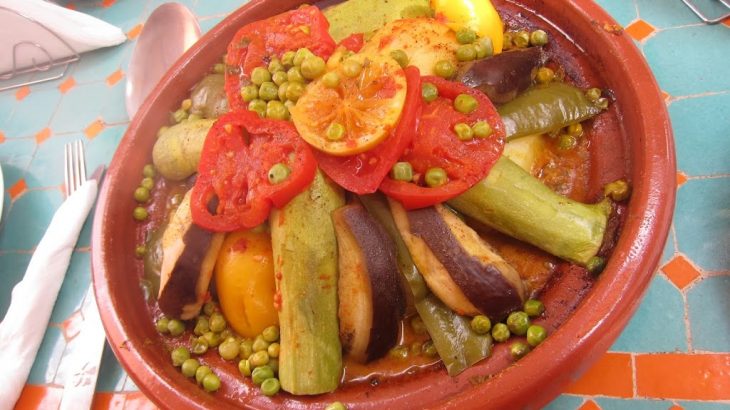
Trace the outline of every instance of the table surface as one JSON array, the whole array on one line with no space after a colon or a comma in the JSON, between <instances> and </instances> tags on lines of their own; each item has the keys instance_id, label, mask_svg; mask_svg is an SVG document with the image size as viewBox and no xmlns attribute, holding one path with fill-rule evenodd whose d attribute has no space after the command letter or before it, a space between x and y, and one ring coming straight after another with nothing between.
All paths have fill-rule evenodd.
<instances>
[{"instance_id":1,"label":"table surface","mask_svg":"<svg viewBox=\"0 0 730 410\"><path fill-rule=\"evenodd\" d=\"M730 20L714 26L703 25L679 0L598 0L642 50L653 70L665 98L674 129L678 160L676 213L660 266L635 316L609 351L547 408L554 409L717 409L730 407L730 154L730 76L728 66L730 51ZM67 142L84 139L89 170L109 162L129 122L124 106L125 75L130 55L147 16L162 0L82 0L68 3L68 7L91 14L120 27L130 40L119 46L84 54L63 79L0 93L0 161L4 175L5 194L0 231L0 317L5 315L13 286L21 279L34 249L63 198L62 147ZM83 319L79 312L90 278L90 217L82 232L43 341L18 408L57 408L66 378L61 365L71 350L66 347L76 334ZM121 409L154 407L121 368L107 344L104 354L94 407ZM184 0L199 20L205 32L245 0ZM697 2L717 12L711 0Z\"/></svg>"}]
</instances>

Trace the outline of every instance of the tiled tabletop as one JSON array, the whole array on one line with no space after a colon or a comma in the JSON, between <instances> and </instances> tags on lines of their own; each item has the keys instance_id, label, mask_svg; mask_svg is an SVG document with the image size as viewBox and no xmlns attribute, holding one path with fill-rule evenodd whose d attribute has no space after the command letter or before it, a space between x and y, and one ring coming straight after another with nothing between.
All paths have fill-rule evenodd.
<instances>
[{"instance_id":1,"label":"tiled tabletop","mask_svg":"<svg viewBox=\"0 0 730 410\"><path fill-rule=\"evenodd\" d=\"M683 409L702 410L730 408L730 160L730 22L706 27L678 0L598 0L635 40L649 62L662 89L674 127L678 160L676 213L660 267L638 311L620 337L596 365L551 404L550 409ZM0 317L5 315L13 285L21 279L32 253L62 199L62 146L79 138L86 142L89 169L109 161L129 122L123 103L125 74L132 49L147 16L162 0L80 0L67 5L121 27L130 40L119 46L86 54L60 80L0 93L0 161L4 175L5 195L0 233ZM60 364L69 353L67 344L76 334L83 319L79 312L90 277L90 219L82 232L47 331L18 408L57 408L65 378ZM94 408L141 408L154 407L125 373L106 346ZM183 0L199 19L204 32L245 0ZM695 0L711 9L716 0Z\"/></svg>"}]
</instances>

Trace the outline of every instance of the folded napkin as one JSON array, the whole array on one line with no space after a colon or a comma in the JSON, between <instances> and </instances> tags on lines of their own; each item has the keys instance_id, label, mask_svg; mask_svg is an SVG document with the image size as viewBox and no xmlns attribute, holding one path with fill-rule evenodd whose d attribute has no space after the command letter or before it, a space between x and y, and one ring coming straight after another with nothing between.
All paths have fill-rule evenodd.
<instances>
[{"instance_id":1,"label":"folded napkin","mask_svg":"<svg viewBox=\"0 0 730 410\"><path fill-rule=\"evenodd\" d=\"M48 228L33 255L23 278L13 289L10 307L0 325L0 362L5 366L0 375L0 410L9 410L13 408L24 386L47 327L56 299L70 261L71 255L85 220L95 200L97 192L97 182L89 179L67 199L56 212Z\"/></svg>"},{"instance_id":2,"label":"folded napkin","mask_svg":"<svg viewBox=\"0 0 730 410\"><path fill-rule=\"evenodd\" d=\"M118 28L94 17L41 0L0 0L0 7L6 8L38 22L58 35L63 41L38 25L14 13L0 9L0 56L0 73L10 72L13 68L14 45L21 41L42 45L49 55L28 43L15 49L16 69L31 67L34 63L42 65L50 59L58 59L71 56L75 53L81 53L95 49L120 44L126 40L125 34Z\"/></svg>"}]
</instances>

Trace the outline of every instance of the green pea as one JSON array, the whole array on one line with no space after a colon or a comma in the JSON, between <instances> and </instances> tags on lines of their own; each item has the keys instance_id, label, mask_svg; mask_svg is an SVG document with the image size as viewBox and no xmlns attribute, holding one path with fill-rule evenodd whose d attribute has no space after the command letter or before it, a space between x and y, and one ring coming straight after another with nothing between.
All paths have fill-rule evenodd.
<instances>
[{"instance_id":1,"label":"green pea","mask_svg":"<svg viewBox=\"0 0 730 410\"><path fill-rule=\"evenodd\" d=\"M540 67L537 71L536 78L539 84L547 84L551 82L555 79L555 72L548 67Z\"/></svg>"},{"instance_id":2,"label":"green pea","mask_svg":"<svg viewBox=\"0 0 730 410\"><path fill-rule=\"evenodd\" d=\"M509 339L510 333L508 326L503 323L498 323L493 326L491 333L493 338L497 342L503 342Z\"/></svg>"},{"instance_id":3,"label":"green pea","mask_svg":"<svg viewBox=\"0 0 730 410\"><path fill-rule=\"evenodd\" d=\"M225 64L221 63L216 63L213 68L213 72L217 74L223 74L225 71Z\"/></svg>"},{"instance_id":4,"label":"green pea","mask_svg":"<svg viewBox=\"0 0 730 410\"><path fill-rule=\"evenodd\" d=\"M528 316L533 317L537 317L541 315L545 311L545 307L543 303L536 299L530 299L525 302L523 307L524 311Z\"/></svg>"},{"instance_id":5,"label":"green pea","mask_svg":"<svg viewBox=\"0 0 730 410\"><path fill-rule=\"evenodd\" d=\"M506 31L503 35L503 50L507 50L512 48L514 47L513 38L513 32Z\"/></svg>"},{"instance_id":6,"label":"green pea","mask_svg":"<svg viewBox=\"0 0 730 410\"><path fill-rule=\"evenodd\" d=\"M137 202L142 203L149 201L150 197L150 192L147 188L141 187L139 187L135 189L134 194L134 198Z\"/></svg>"},{"instance_id":7,"label":"green pea","mask_svg":"<svg viewBox=\"0 0 730 410\"><path fill-rule=\"evenodd\" d=\"M280 390L281 386L278 379L273 377L263 381L261 385L261 391L264 395L269 396L273 396L277 394Z\"/></svg>"},{"instance_id":8,"label":"green pea","mask_svg":"<svg viewBox=\"0 0 730 410\"><path fill-rule=\"evenodd\" d=\"M248 377L251 376L252 372L252 368L250 363L247 359L243 359L239 361L238 367L239 371L244 377Z\"/></svg>"},{"instance_id":9,"label":"green pea","mask_svg":"<svg viewBox=\"0 0 730 410\"><path fill-rule=\"evenodd\" d=\"M141 258L146 254L147 250L147 248L143 245L139 245L135 247L135 255L137 258Z\"/></svg>"},{"instance_id":10,"label":"green pea","mask_svg":"<svg viewBox=\"0 0 730 410\"><path fill-rule=\"evenodd\" d=\"M133 216L135 220L139 221L143 221L147 219L148 217L148 213L146 209L138 206L134 208L133 212Z\"/></svg>"},{"instance_id":11,"label":"green pea","mask_svg":"<svg viewBox=\"0 0 730 410\"><path fill-rule=\"evenodd\" d=\"M202 365L197 368L195 375L196 380L198 384L202 384L204 379L207 375L212 373L212 371L209 366L203 365Z\"/></svg>"},{"instance_id":12,"label":"green pea","mask_svg":"<svg viewBox=\"0 0 730 410\"><path fill-rule=\"evenodd\" d=\"M268 69L270 73L275 74L276 72L280 72L284 70L284 66L281 61L277 58L272 58L270 62L269 61Z\"/></svg>"},{"instance_id":13,"label":"green pea","mask_svg":"<svg viewBox=\"0 0 730 410\"><path fill-rule=\"evenodd\" d=\"M300 82L292 82L290 81L286 91L286 97L289 101L296 102L304 93L304 85Z\"/></svg>"},{"instance_id":14,"label":"green pea","mask_svg":"<svg viewBox=\"0 0 730 410\"><path fill-rule=\"evenodd\" d=\"M257 367L265 365L269 362L269 356L267 352L268 351L262 350L264 351L259 351L252 354L248 360L253 367Z\"/></svg>"},{"instance_id":15,"label":"green pea","mask_svg":"<svg viewBox=\"0 0 730 410\"><path fill-rule=\"evenodd\" d=\"M601 109L604 110L608 108L609 102L607 98L599 98L599 99L595 101L596 106Z\"/></svg>"},{"instance_id":16,"label":"green pea","mask_svg":"<svg viewBox=\"0 0 730 410\"><path fill-rule=\"evenodd\" d=\"M268 327L263 330L261 335L264 340L271 343L271 342L275 342L279 340L280 334L280 330L278 326L274 325Z\"/></svg>"},{"instance_id":17,"label":"green pea","mask_svg":"<svg viewBox=\"0 0 730 410\"><path fill-rule=\"evenodd\" d=\"M286 72L284 71L276 71L272 76L272 82L278 86L288 81L288 76Z\"/></svg>"},{"instance_id":18,"label":"green pea","mask_svg":"<svg viewBox=\"0 0 730 410\"><path fill-rule=\"evenodd\" d=\"M281 60L282 63L285 68L289 68L294 65L293 61L295 56L295 52L293 51L287 51L282 55Z\"/></svg>"},{"instance_id":19,"label":"green pea","mask_svg":"<svg viewBox=\"0 0 730 410\"><path fill-rule=\"evenodd\" d=\"M288 119L289 115L288 110L282 102L278 100L272 100L267 103L266 117L271 119L284 120Z\"/></svg>"},{"instance_id":20,"label":"green pea","mask_svg":"<svg viewBox=\"0 0 730 410\"><path fill-rule=\"evenodd\" d=\"M595 274L600 273L604 269L606 264L606 260L602 257L598 256L594 256L586 263L586 269L590 272Z\"/></svg>"},{"instance_id":21,"label":"green pea","mask_svg":"<svg viewBox=\"0 0 730 410\"><path fill-rule=\"evenodd\" d=\"M325 87L333 89L338 87L340 83L340 77L336 72L332 71L327 73L323 75L322 80L322 81L325 86Z\"/></svg>"},{"instance_id":22,"label":"green pea","mask_svg":"<svg viewBox=\"0 0 730 410\"><path fill-rule=\"evenodd\" d=\"M184 332L185 328L185 326L182 321L175 319L173 319L168 322L168 330L171 336L176 337L180 335Z\"/></svg>"},{"instance_id":23,"label":"green pea","mask_svg":"<svg viewBox=\"0 0 730 410\"><path fill-rule=\"evenodd\" d=\"M268 356L271 357L275 358L279 357L280 351L280 344L277 342L275 342L270 345L269 346L267 350Z\"/></svg>"},{"instance_id":24,"label":"green pea","mask_svg":"<svg viewBox=\"0 0 730 410\"><path fill-rule=\"evenodd\" d=\"M312 56L305 59L302 63L300 70L303 77L310 80L316 79L324 73L326 69L326 64L324 60L320 57L316 56Z\"/></svg>"},{"instance_id":25,"label":"green pea","mask_svg":"<svg viewBox=\"0 0 730 410\"><path fill-rule=\"evenodd\" d=\"M526 337L527 341L530 346L534 347L538 345L544 341L547 336L547 332L542 326L538 325L531 325L528 329Z\"/></svg>"},{"instance_id":26,"label":"green pea","mask_svg":"<svg viewBox=\"0 0 730 410\"><path fill-rule=\"evenodd\" d=\"M524 312L520 311L515 311L510 314L507 319L506 323L511 333L516 335L521 336L525 335L530 324L530 320L528 315Z\"/></svg>"},{"instance_id":27,"label":"green pea","mask_svg":"<svg viewBox=\"0 0 730 410\"><path fill-rule=\"evenodd\" d=\"M591 88L586 91L586 96L590 102L596 102L601 96L602 92L599 88Z\"/></svg>"},{"instance_id":28,"label":"green pea","mask_svg":"<svg viewBox=\"0 0 730 410\"><path fill-rule=\"evenodd\" d=\"M180 123L181 122L187 118L189 114L188 112L182 109L178 109L172 114L174 122L176 123Z\"/></svg>"},{"instance_id":29,"label":"green pea","mask_svg":"<svg viewBox=\"0 0 730 410\"><path fill-rule=\"evenodd\" d=\"M226 340L218 346L218 351L220 356L225 360L232 360L238 357L240 350L240 343L233 338L231 338Z\"/></svg>"},{"instance_id":30,"label":"green pea","mask_svg":"<svg viewBox=\"0 0 730 410\"><path fill-rule=\"evenodd\" d=\"M143 168L143 177L154 178L156 174L156 171L154 165L150 164L146 164Z\"/></svg>"},{"instance_id":31,"label":"green pea","mask_svg":"<svg viewBox=\"0 0 730 410\"><path fill-rule=\"evenodd\" d=\"M175 367L180 367L184 362L190 358L190 353L185 347L179 347L171 351L171 356L172 362Z\"/></svg>"},{"instance_id":32,"label":"green pea","mask_svg":"<svg viewBox=\"0 0 730 410\"><path fill-rule=\"evenodd\" d=\"M614 201L618 202L625 201L630 195L630 189L629 185L627 181L623 179L619 179L608 184L604 186L604 195L610 198Z\"/></svg>"},{"instance_id":33,"label":"green pea","mask_svg":"<svg viewBox=\"0 0 730 410\"><path fill-rule=\"evenodd\" d=\"M196 323L193 332L195 335L200 336L204 334L209 331L210 331L209 326L209 321L207 317L203 316L199 316L196 321Z\"/></svg>"},{"instance_id":34,"label":"green pea","mask_svg":"<svg viewBox=\"0 0 730 410\"><path fill-rule=\"evenodd\" d=\"M454 130L459 140L463 141L467 141L473 139L474 134L472 128L468 124L464 123L458 123L454 126Z\"/></svg>"},{"instance_id":35,"label":"green pea","mask_svg":"<svg viewBox=\"0 0 730 410\"><path fill-rule=\"evenodd\" d=\"M476 110L478 106L477 100L472 96L468 94L459 94L455 99L453 104L455 109L459 112L466 114L470 114Z\"/></svg>"},{"instance_id":36,"label":"green pea","mask_svg":"<svg viewBox=\"0 0 730 410\"><path fill-rule=\"evenodd\" d=\"M471 327L474 332L480 335L484 335L489 333L491 329L491 321L487 316L483 315L477 315L472 319L471 323Z\"/></svg>"},{"instance_id":37,"label":"green pea","mask_svg":"<svg viewBox=\"0 0 730 410\"><path fill-rule=\"evenodd\" d=\"M530 41L530 34L526 31L522 30L517 32L513 35L512 41L515 46L519 48L524 48L528 46Z\"/></svg>"},{"instance_id":38,"label":"green pea","mask_svg":"<svg viewBox=\"0 0 730 410\"><path fill-rule=\"evenodd\" d=\"M583 128L581 124L579 123L572 123L574 124L570 124L567 128L567 133L576 137L579 137L583 132Z\"/></svg>"},{"instance_id":39,"label":"green pea","mask_svg":"<svg viewBox=\"0 0 730 410\"><path fill-rule=\"evenodd\" d=\"M259 96L262 100L267 101L275 100L278 96L278 87L272 82L268 81L261 84L259 91Z\"/></svg>"},{"instance_id":40,"label":"green pea","mask_svg":"<svg viewBox=\"0 0 730 410\"><path fill-rule=\"evenodd\" d=\"M180 108L186 111L189 111L192 106L192 100L189 98L182 101L181 104Z\"/></svg>"},{"instance_id":41,"label":"green pea","mask_svg":"<svg viewBox=\"0 0 730 410\"><path fill-rule=\"evenodd\" d=\"M279 362L278 358L270 358L269 362L267 365L271 368L274 373L278 373L279 369Z\"/></svg>"},{"instance_id":42,"label":"green pea","mask_svg":"<svg viewBox=\"0 0 730 410\"><path fill-rule=\"evenodd\" d=\"M390 52L390 56L403 68L407 67L409 62L409 58L405 51L398 49L399 50L394 50Z\"/></svg>"},{"instance_id":43,"label":"green pea","mask_svg":"<svg viewBox=\"0 0 730 410\"><path fill-rule=\"evenodd\" d=\"M475 123L472 127L473 133L475 137L480 138L485 138L491 135L493 131L490 125L485 121L482 120Z\"/></svg>"},{"instance_id":44,"label":"green pea","mask_svg":"<svg viewBox=\"0 0 730 410\"><path fill-rule=\"evenodd\" d=\"M249 85L242 87L240 92L241 96L244 101L245 102L249 102L257 98L259 94L259 90L257 86L252 84L249 84Z\"/></svg>"},{"instance_id":45,"label":"green pea","mask_svg":"<svg viewBox=\"0 0 730 410\"><path fill-rule=\"evenodd\" d=\"M265 117L266 111L266 102L260 99L256 99L251 101L250 101L248 105L248 110L253 111L259 114L260 117Z\"/></svg>"},{"instance_id":46,"label":"green pea","mask_svg":"<svg viewBox=\"0 0 730 410\"><path fill-rule=\"evenodd\" d=\"M253 340L247 338L241 341L239 349L239 358L244 359L248 359L251 355L253 352Z\"/></svg>"},{"instance_id":47,"label":"green pea","mask_svg":"<svg viewBox=\"0 0 730 410\"><path fill-rule=\"evenodd\" d=\"M251 73L251 79L252 83L259 86L265 82L271 81L271 74L266 68L262 67L255 67Z\"/></svg>"},{"instance_id":48,"label":"green pea","mask_svg":"<svg viewBox=\"0 0 730 410\"><path fill-rule=\"evenodd\" d=\"M282 163L277 163L272 166L268 172L268 179L271 184L275 185L281 183L287 179L291 172L290 168L286 165Z\"/></svg>"},{"instance_id":49,"label":"green pea","mask_svg":"<svg viewBox=\"0 0 730 410\"><path fill-rule=\"evenodd\" d=\"M210 317L209 322L209 327L212 332L221 332L225 329L227 324L225 319L222 314L218 312L214 312Z\"/></svg>"},{"instance_id":50,"label":"green pea","mask_svg":"<svg viewBox=\"0 0 730 410\"><path fill-rule=\"evenodd\" d=\"M363 66L360 62L352 58L345 61L342 66L342 71L344 75L348 77L353 78L357 76L362 72Z\"/></svg>"},{"instance_id":51,"label":"green pea","mask_svg":"<svg viewBox=\"0 0 730 410\"><path fill-rule=\"evenodd\" d=\"M216 303L212 301L207 301L203 306L203 311L205 315L209 316L218 311L218 307Z\"/></svg>"},{"instance_id":52,"label":"green pea","mask_svg":"<svg viewBox=\"0 0 730 410\"><path fill-rule=\"evenodd\" d=\"M278 97L280 101L286 101L286 92L288 88L289 84L288 80L287 82L282 83L278 88Z\"/></svg>"},{"instance_id":53,"label":"green pea","mask_svg":"<svg viewBox=\"0 0 730 410\"><path fill-rule=\"evenodd\" d=\"M410 346L410 354L414 355L418 355L421 354L423 345L421 342L413 342Z\"/></svg>"},{"instance_id":54,"label":"green pea","mask_svg":"<svg viewBox=\"0 0 730 410\"><path fill-rule=\"evenodd\" d=\"M168 326L169 322L168 318L164 316L157 320L156 325L156 330L160 333L165 334L169 332Z\"/></svg>"},{"instance_id":55,"label":"green pea","mask_svg":"<svg viewBox=\"0 0 730 410\"><path fill-rule=\"evenodd\" d=\"M214 392L219 389L221 384L220 380L217 375L211 372L204 377L202 383L204 390L208 392Z\"/></svg>"},{"instance_id":56,"label":"green pea","mask_svg":"<svg viewBox=\"0 0 730 410\"><path fill-rule=\"evenodd\" d=\"M389 350L389 354L390 356L399 360L404 360L408 358L409 354L409 350L407 346L402 345L398 345Z\"/></svg>"},{"instance_id":57,"label":"green pea","mask_svg":"<svg viewBox=\"0 0 730 410\"><path fill-rule=\"evenodd\" d=\"M144 177L146 178L143 178L140 184L140 186L149 189L147 190L151 190L153 189L155 184L153 178L149 177Z\"/></svg>"},{"instance_id":58,"label":"green pea","mask_svg":"<svg viewBox=\"0 0 730 410\"><path fill-rule=\"evenodd\" d=\"M439 167L435 167L427 170L425 174L425 182L427 186L432 187L438 187L443 185L448 182L448 177L444 169Z\"/></svg>"},{"instance_id":59,"label":"green pea","mask_svg":"<svg viewBox=\"0 0 730 410\"><path fill-rule=\"evenodd\" d=\"M341 124L336 122L332 122L328 127L326 133L327 138L332 141L337 141L343 139L346 131L344 126Z\"/></svg>"},{"instance_id":60,"label":"green pea","mask_svg":"<svg viewBox=\"0 0 730 410\"><path fill-rule=\"evenodd\" d=\"M510 348L510 353L514 360L517 360L525 356L530 350L528 345L521 341L513 342Z\"/></svg>"},{"instance_id":61,"label":"green pea","mask_svg":"<svg viewBox=\"0 0 730 410\"><path fill-rule=\"evenodd\" d=\"M398 162L393 165L390 173L390 177L395 180L402 181L411 181L413 178L413 169L410 163L406 162Z\"/></svg>"},{"instance_id":62,"label":"green pea","mask_svg":"<svg viewBox=\"0 0 730 410\"><path fill-rule=\"evenodd\" d=\"M209 347L217 347L222 341L222 340L218 333L215 333L211 331L212 332L206 332L201 338L206 341Z\"/></svg>"},{"instance_id":63,"label":"green pea","mask_svg":"<svg viewBox=\"0 0 730 410\"><path fill-rule=\"evenodd\" d=\"M543 30L539 29L532 32L529 39L531 45L536 46L543 46L547 44L548 42L548 36L546 32Z\"/></svg>"},{"instance_id":64,"label":"green pea","mask_svg":"<svg viewBox=\"0 0 730 410\"><path fill-rule=\"evenodd\" d=\"M422 85L422 96L425 101L430 102L434 101L439 96L438 89L434 84L425 81Z\"/></svg>"},{"instance_id":65,"label":"green pea","mask_svg":"<svg viewBox=\"0 0 730 410\"><path fill-rule=\"evenodd\" d=\"M471 61L477 59L477 51L474 46L470 44L465 44L467 45L462 45L457 49L456 54L457 60L463 62Z\"/></svg>"},{"instance_id":66,"label":"green pea","mask_svg":"<svg viewBox=\"0 0 730 410\"><path fill-rule=\"evenodd\" d=\"M461 44L468 44L474 42L477 38L476 32L468 28L464 28L456 32L456 37L457 41Z\"/></svg>"},{"instance_id":67,"label":"green pea","mask_svg":"<svg viewBox=\"0 0 730 410\"><path fill-rule=\"evenodd\" d=\"M253 342L252 347L254 352L262 351L266 351L269 347L270 343L265 340L261 335L258 335Z\"/></svg>"},{"instance_id":68,"label":"green pea","mask_svg":"<svg viewBox=\"0 0 730 410\"><path fill-rule=\"evenodd\" d=\"M295 54L293 59L293 63L295 66L299 66L309 57L313 56L312 52L306 48L299 48L301 49L297 50Z\"/></svg>"},{"instance_id":69,"label":"green pea","mask_svg":"<svg viewBox=\"0 0 730 410\"><path fill-rule=\"evenodd\" d=\"M577 144L577 140L575 136L568 134L563 134L559 136L558 144L558 148L561 150L570 150L574 148Z\"/></svg>"},{"instance_id":70,"label":"green pea","mask_svg":"<svg viewBox=\"0 0 730 410\"><path fill-rule=\"evenodd\" d=\"M494 49L492 39L488 37L484 37L475 42L475 47L477 51L477 58L479 59L492 56L494 52Z\"/></svg>"},{"instance_id":71,"label":"green pea","mask_svg":"<svg viewBox=\"0 0 730 410\"><path fill-rule=\"evenodd\" d=\"M325 410L347 410L347 406L342 403L338 401L330 404L325 407Z\"/></svg>"},{"instance_id":72,"label":"green pea","mask_svg":"<svg viewBox=\"0 0 730 410\"><path fill-rule=\"evenodd\" d=\"M434 73L438 76L448 79L454 76L456 72L456 67L451 61L447 60L440 60L435 64L434 69Z\"/></svg>"},{"instance_id":73,"label":"green pea","mask_svg":"<svg viewBox=\"0 0 730 410\"><path fill-rule=\"evenodd\" d=\"M208 350L209 349L209 345L207 339L203 337L197 337L192 343L192 345L191 350L193 354L200 355L205 354Z\"/></svg>"},{"instance_id":74,"label":"green pea","mask_svg":"<svg viewBox=\"0 0 730 410\"><path fill-rule=\"evenodd\" d=\"M264 366L256 367L252 372L252 380L254 384L259 385L265 380L274 377L274 373L270 366L266 365L262 365Z\"/></svg>"},{"instance_id":75,"label":"green pea","mask_svg":"<svg viewBox=\"0 0 730 410\"><path fill-rule=\"evenodd\" d=\"M436 349L435 346L431 340L429 340L423 343L422 350L423 354L428 357L435 357L439 354L438 353Z\"/></svg>"},{"instance_id":76,"label":"green pea","mask_svg":"<svg viewBox=\"0 0 730 410\"><path fill-rule=\"evenodd\" d=\"M182 374L187 377L191 378L195 376L197 369L201 366L197 359L189 358L182 363L181 368Z\"/></svg>"}]
</instances>

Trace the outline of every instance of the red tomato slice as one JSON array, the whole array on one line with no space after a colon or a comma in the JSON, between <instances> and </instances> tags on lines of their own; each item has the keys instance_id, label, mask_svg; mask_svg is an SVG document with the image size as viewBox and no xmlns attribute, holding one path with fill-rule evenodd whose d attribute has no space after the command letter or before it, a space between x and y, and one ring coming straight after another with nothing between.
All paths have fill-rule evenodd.
<instances>
[{"instance_id":1,"label":"red tomato slice","mask_svg":"<svg viewBox=\"0 0 730 410\"><path fill-rule=\"evenodd\" d=\"M495 108L489 99L480 91L471 89L464 85L433 76L422 78L422 83L433 83L439 91L439 98L429 103L424 102L417 133L412 143L406 150L400 160L409 162L417 179L416 183L412 182L398 181L386 176L380 187L385 194L401 202L406 209L414 209L429 206L446 201L464 192L486 176L503 151L505 140L504 126ZM492 129L492 134L487 137L461 141L454 132L454 126L459 123L465 123L472 126L478 121L486 121ZM438 187L427 187L423 182L426 171L434 167L444 168L448 177L448 182ZM469 114L460 113L453 108L453 101L460 94L468 94L474 97L478 103L476 110Z\"/></svg>"},{"instance_id":2,"label":"red tomato slice","mask_svg":"<svg viewBox=\"0 0 730 410\"><path fill-rule=\"evenodd\" d=\"M223 115L216 122L207 135L198 169L198 177L192 190L191 207L193 221L203 228L219 232L224 232L252 228L267 220L272 204L279 208L308 186L314 177L316 164L310 148L299 136L292 124L287 121L260 119L257 114L249 111L238 111ZM272 184L268 178L268 172L276 163L284 163L292 172L283 182Z\"/></svg>"},{"instance_id":3,"label":"red tomato slice","mask_svg":"<svg viewBox=\"0 0 730 410\"><path fill-rule=\"evenodd\" d=\"M344 47L349 50L355 53L359 52L362 48L364 44L364 37L363 33L356 33L351 35L340 41L338 45Z\"/></svg>"},{"instance_id":4,"label":"red tomato slice","mask_svg":"<svg viewBox=\"0 0 730 410\"><path fill-rule=\"evenodd\" d=\"M231 110L246 109L246 104L240 95L240 90L242 86L247 84L249 76L254 68L267 64L271 56L281 57L286 51L293 51L305 47L325 60L331 55L335 48L335 43L328 32L329 24L325 17L316 6L305 6L269 18L245 25L238 31L228 46L226 61L227 68L225 75L226 79L225 88Z\"/></svg>"},{"instance_id":5,"label":"red tomato slice","mask_svg":"<svg viewBox=\"0 0 730 410\"><path fill-rule=\"evenodd\" d=\"M366 152L350 156L334 156L315 149L314 154L322 170L339 185L352 192L359 194L363 194L375 192L383 179L411 142L416 132L417 120L420 115L421 105L421 81L419 71L415 66L405 68L407 91L403 110L397 126L385 140Z\"/></svg>"}]
</instances>

